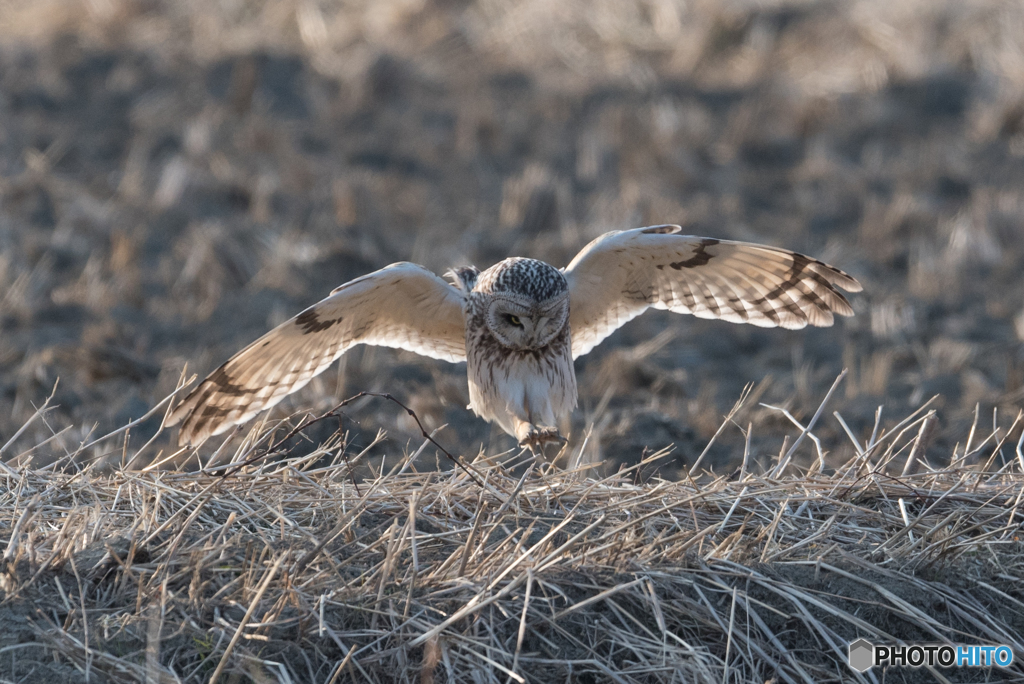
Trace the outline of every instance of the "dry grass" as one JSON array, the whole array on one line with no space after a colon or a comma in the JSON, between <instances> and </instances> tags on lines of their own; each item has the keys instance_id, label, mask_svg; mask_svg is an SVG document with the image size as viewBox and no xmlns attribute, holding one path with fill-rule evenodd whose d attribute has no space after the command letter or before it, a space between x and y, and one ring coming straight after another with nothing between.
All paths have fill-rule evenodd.
<instances>
[{"instance_id":1,"label":"dry grass","mask_svg":"<svg viewBox=\"0 0 1024 684\"><path fill-rule=\"evenodd\" d=\"M746 469L726 478L705 473L677 482L640 477L663 453L606 478L590 479L582 468L526 467L524 454L494 458L481 454L464 468L419 473L433 442L394 459L388 471L347 450L341 432L300 456L289 455L310 418L284 436L263 426L225 441L215 453L188 453L204 465L196 473L137 467L141 454L120 446L125 434L111 434L83 450L116 451L123 465L79 467L80 453L43 468L32 468L25 453L3 466L0 517L4 550L1 658L11 681L81 681L430 682L671 681L786 682L865 681L844 664L848 641L1010 644L1018 662L1024 657L1024 558L1021 536L1024 453L1008 439L1018 427L968 439L966 457L935 470L913 456L934 414L925 410L863 440L849 435L858 455L832 472L796 471L785 451L763 472ZM904 671L905 681L967 681L985 671ZM999 680L1024 680L1018 663ZM811 428L792 436L816 441Z\"/></svg>"}]
</instances>

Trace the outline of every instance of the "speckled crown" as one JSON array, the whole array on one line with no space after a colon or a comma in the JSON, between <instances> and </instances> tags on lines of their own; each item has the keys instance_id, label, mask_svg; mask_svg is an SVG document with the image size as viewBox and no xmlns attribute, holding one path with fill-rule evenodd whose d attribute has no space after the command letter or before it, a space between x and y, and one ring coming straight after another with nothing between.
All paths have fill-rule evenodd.
<instances>
[{"instance_id":1,"label":"speckled crown","mask_svg":"<svg viewBox=\"0 0 1024 684\"><path fill-rule=\"evenodd\" d=\"M481 273L473 291L494 294L503 293L521 295L539 302L551 299L567 292L568 284L562 272L548 264L534 259L517 257L504 260Z\"/></svg>"}]
</instances>

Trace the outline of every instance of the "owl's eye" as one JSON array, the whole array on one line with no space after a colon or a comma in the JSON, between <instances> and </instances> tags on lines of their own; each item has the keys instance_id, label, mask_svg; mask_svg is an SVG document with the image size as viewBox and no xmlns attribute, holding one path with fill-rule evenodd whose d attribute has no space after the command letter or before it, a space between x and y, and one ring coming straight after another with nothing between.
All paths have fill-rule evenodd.
<instances>
[{"instance_id":1,"label":"owl's eye","mask_svg":"<svg viewBox=\"0 0 1024 684\"><path fill-rule=\"evenodd\" d=\"M509 314L507 317L508 322L517 327L523 328L521 321L518 316L513 315Z\"/></svg>"}]
</instances>

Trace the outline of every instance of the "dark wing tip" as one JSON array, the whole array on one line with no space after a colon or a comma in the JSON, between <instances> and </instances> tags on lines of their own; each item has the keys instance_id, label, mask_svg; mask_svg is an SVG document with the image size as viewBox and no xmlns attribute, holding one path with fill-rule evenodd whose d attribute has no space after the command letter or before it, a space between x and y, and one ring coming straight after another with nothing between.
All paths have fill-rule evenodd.
<instances>
[{"instance_id":1,"label":"dark wing tip","mask_svg":"<svg viewBox=\"0 0 1024 684\"><path fill-rule=\"evenodd\" d=\"M225 412L221 411L216 407L202 406L191 411L179 428L178 441L178 446L199 446L211 437L226 431L239 421L224 418Z\"/></svg>"},{"instance_id":2,"label":"dark wing tip","mask_svg":"<svg viewBox=\"0 0 1024 684\"><path fill-rule=\"evenodd\" d=\"M837 281L836 284L849 292L861 292L863 288L862 284L856 279L845 272L839 271L842 275L844 279Z\"/></svg>"},{"instance_id":3,"label":"dark wing tip","mask_svg":"<svg viewBox=\"0 0 1024 684\"><path fill-rule=\"evenodd\" d=\"M163 424L164 427L172 427L184 421L187 423L187 419L192 412L195 406L195 398L198 392L202 387L202 383L201 385L192 390L167 416Z\"/></svg>"},{"instance_id":4,"label":"dark wing tip","mask_svg":"<svg viewBox=\"0 0 1024 684\"><path fill-rule=\"evenodd\" d=\"M171 427L180 424L177 442L179 447L190 446L197 446L216 433L223 424L228 412L210 404L210 399L218 393L217 382L211 382L211 378L224 371L222 366L196 388L173 410L164 423L165 427ZM230 423L223 428L229 427Z\"/></svg>"},{"instance_id":5,"label":"dark wing tip","mask_svg":"<svg viewBox=\"0 0 1024 684\"><path fill-rule=\"evenodd\" d=\"M831 285L839 287L848 292L860 292L864 289L859 281L855 278L841 269L816 259L811 259L811 263L818 268L814 269L818 274L826 278Z\"/></svg>"},{"instance_id":6,"label":"dark wing tip","mask_svg":"<svg viewBox=\"0 0 1024 684\"><path fill-rule=\"evenodd\" d=\"M203 388L202 384L186 397L170 414L164 423L164 427L172 427L180 424L177 442L178 447L190 447L195 443L196 411L198 403L198 394Z\"/></svg>"}]
</instances>

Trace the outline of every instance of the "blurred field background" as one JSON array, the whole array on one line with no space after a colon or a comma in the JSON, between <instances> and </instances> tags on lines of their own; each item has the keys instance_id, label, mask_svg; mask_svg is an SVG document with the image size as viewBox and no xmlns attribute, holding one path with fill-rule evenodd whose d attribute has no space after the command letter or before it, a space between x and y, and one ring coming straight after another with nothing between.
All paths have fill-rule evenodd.
<instances>
[{"instance_id":1,"label":"blurred field background","mask_svg":"<svg viewBox=\"0 0 1024 684\"><path fill-rule=\"evenodd\" d=\"M54 410L21 437L27 447L70 425L52 444L55 454L139 417L173 389L183 367L203 375L254 338L355 276L399 260L418 261L437 271L470 262L483 268L509 255L532 256L562 267L587 241L608 230L676 222L695 234L768 243L812 254L857 276L866 290L850 298L858 315L826 330L765 330L652 312L630 324L577 364L581 401L572 426L575 445L590 430L587 458L629 462L673 442L676 456L660 469L669 478L693 462L749 381L756 387L737 424L752 424L754 460L767 464L792 426L773 404L806 421L842 368L851 369L815 432L838 463L854 454L831 411L837 409L861 440L870 433L879 404L889 426L937 393L938 423L925 454L946 462L978 413L987 435L993 422L1007 428L1024 398L1024 7L1013 1L873 0L827 2L716 0L528 0L204 1L194 0L0 0L0 445L8 440L57 385ZM452 451L505 450L513 442L467 411L465 369L386 349L359 348L280 408L319 411L360 390L388 391L410 404ZM420 434L394 407L368 402L353 409L352 442L368 444L381 426L402 444ZM743 434L731 427L717 441L708 465L732 469L742 451ZM132 445L157 432L158 417L132 431Z\"/></svg>"},{"instance_id":2,"label":"blurred field background","mask_svg":"<svg viewBox=\"0 0 1024 684\"><path fill-rule=\"evenodd\" d=\"M491 0L368 0L348 2L212 0L0 0L0 453L1 458L0 673L23 682L122 681L380 681L487 681L877 681L847 668L844 649L851 639L1010 643L1019 664L1013 670L882 671L886 682L1021 680L1020 421L1024 385L1024 4L1009 1ZM405 258L437 270L524 254L562 266L589 240L606 231L670 221L696 234L769 243L808 253L853 273L865 288L850 298L858 315L826 330L764 330L653 312L639 318L578 362L581 395L569 446L603 472L552 468L524 479L489 457L475 460L485 487L455 469L439 475L416 424L391 403L368 399L347 407L346 442L270 463L250 444L251 466L176 473L170 443L157 415L125 433L109 434L157 405L187 372L205 374L253 339L353 277ZM467 460L512 449L512 440L468 413L465 369L387 349L359 348L273 413L321 412L361 390L390 392L413 408L440 443ZM843 368L850 369L789 470L775 461L799 433L780 408L806 424ZM704 460L720 477L684 478L748 383L752 392ZM907 418L936 394L937 421ZM337 427L325 420L303 433L315 443ZM749 426L752 463L734 478ZM943 470L905 468L909 453ZM382 428L390 439L356 457ZM838 411L859 443L856 449L831 411ZM868 439L882 405L879 441ZM818 469L814 438L829 455ZM50 411L37 414L57 382Z\"/></svg>"}]
</instances>

